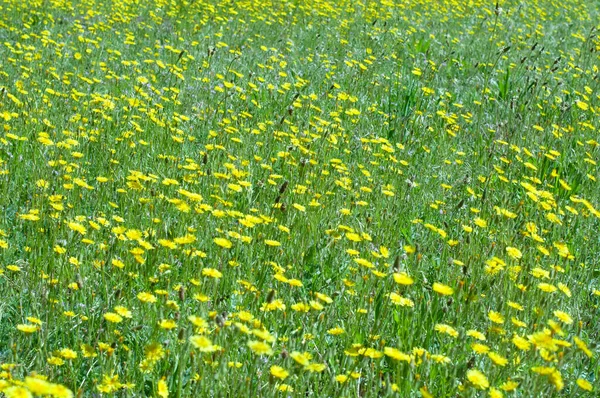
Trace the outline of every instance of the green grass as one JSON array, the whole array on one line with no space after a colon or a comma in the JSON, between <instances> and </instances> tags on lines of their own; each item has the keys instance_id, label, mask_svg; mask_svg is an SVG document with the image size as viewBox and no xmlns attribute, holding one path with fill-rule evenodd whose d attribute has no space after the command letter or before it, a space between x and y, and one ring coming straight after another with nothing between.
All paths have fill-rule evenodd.
<instances>
[{"instance_id":1,"label":"green grass","mask_svg":"<svg viewBox=\"0 0 600 398\"><path fill-rule=\"evenodd\" d=\"M18 384L29 375L42 374L80 396L229 396L500 396L596 396L599 376L600 222L598 123L599 6L584 0L504 2L412 1L384 2L358 1L27 1L3 0L0 4L0 289L0 396L27 396ZM401 272L411 276L413 284L396 283ZM139 293L151 293L157 302L143 302ZM441 294L435 282L451 287L451 294ZM297 354L311 354L308 366ZM31 325L30 333L16 328Z\"/></svg>"}]
</instances>

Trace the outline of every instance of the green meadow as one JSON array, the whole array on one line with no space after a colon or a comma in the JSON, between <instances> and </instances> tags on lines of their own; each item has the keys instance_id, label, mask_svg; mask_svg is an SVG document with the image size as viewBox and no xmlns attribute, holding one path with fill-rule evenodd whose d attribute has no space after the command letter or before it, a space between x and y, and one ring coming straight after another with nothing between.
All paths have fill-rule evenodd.
<instances>
[{"instance_id":1,"label":"green meadow","mask_svg":"<svg viewBox=\"0 0 600 398\"><path fill-rule=\"evenodd\" d=\"M583 0L482 1L434 0L0 0L0 397L402 397L596 397L600 390L600 167L600 37L600 3Z\"/></svg>"}]
</instances>

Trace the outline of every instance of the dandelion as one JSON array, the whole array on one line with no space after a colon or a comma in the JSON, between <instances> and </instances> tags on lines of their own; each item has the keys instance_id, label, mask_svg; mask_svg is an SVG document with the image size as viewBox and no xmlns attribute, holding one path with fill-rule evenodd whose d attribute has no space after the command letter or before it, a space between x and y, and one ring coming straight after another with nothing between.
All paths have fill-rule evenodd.
<instances>
[{"instance_id":1,"label":"dandelion","mask_svg":"<svg viewBox=\"0 0 600 398\"><path fill-rule=\"evenodd\" d=\"M200 335L194 335L189 338L190 343L201 352L208 353L217 351L217 347L212 344L211 339L210 341L207 337Z\"/></svg>"},{"instance_id":2,"label":"dandelion","mask_svg":"<svg viewBox=\"0 0 600 398\"><path fill-rule=\"evenodd\" d=\"M557 311L554 311L554 316L561 321L566 324L569 325L573 323L573 319L565 312L559 310L555 310Z\"/></svg>"},{"instance_id":3,"label":"dandelion","mask_svg":"<svg viewBox=\"0 0 600 398\"><path fill-rule=\"evenodd\" d=\"M4 389L2 391L6 397L7 398L33 398L33 396L29 390L27 388L19 386L12 386Z\"/></svg>"},{"instance_id":4,"label":"dandelion","mask_svg":"<svg viewBox=\"0 0 600 398\"><path fill-rule=\"evenodd\" d=\"M225 238L214 238L213 241L216 245L223 248L228 249L232 247L232 242Z\"/></svg>"},{"instance_id":5,"label":"dandelion","mask_svg":"<svg viewBox=\"0 0 600 398\"><path fill-rule=\"evenodd\" d=\"M395 282L400 285L411 285L414 283L414 279L406 274L407 273L394 273L393 276Z\"/></svg>"},{"instance_id":6,"label":"dandelion","mask_svg":"<svg viewBox=\"0 0 600 398\"><path fill-rule=\"evenodd\" d=\"M335 379L338 383L343 384L348 380L348 375L337 375L336 374Z\"/></svg>"},{"instance_id":7,"label":"dandelion","mask_svg":"<svg viewBox=\"0 0 600 398\"><path fill-rule=\"evenodd\" d=\"M289 373L283 368L279 366L275 365L272 365L270 369L270 374L277 378L281 380L283 380L288 377Z\"/></svg>"},{"instance_id":8,"label":"dandelion","mask_svg":"<svg viewBox=\"0 0 600 398\"><path fill-rule=\"evenodd\" d=\"M271 346L262 341L251 340L249 341L248 341L247 345L252 351L253 352L258 355L267 355L269 356L273 354L273 350L272 350Z\"/></svg>"},{"instance_id":9,"label":"dandelion","mask_svg":"<svg viewBox=\"0 0 600 398\"><path fill-rule=\"evenodd\" d=\"M211 268L204 268L202 271L202 275L217 279L221 278L223 275L221 272L215 269Z\"/></svg>"},{"instance_id":10,"label":"dandelion","mask_svg":"<svg viewBox=\"0 0 600 398\"><path fill-rule=\"evenodd\" d=\"M488 319L494 323L499 324L503 324L505 320L503 316L499 313L495 311L490 311L488 314Z\"/></svg>"},{"instance_id":11,"label":"dandelion","mask_svg":"<svg viewBox=\"0 0 600 398\"><path fill-rule=\"evenodd\" d=\"M35 325L27 324L20 324L16 326L18 330L24 333L29 334L33 333L39 330L39 326Z\"/></svg>"},{"instance_id":12,"label":"dandelion","mask_svg":"<svg viewBox=\"0 0 600 398\"><path fill-rule=\"evenodd\" d=\"M138 294L137 297L140 301L147 303L155 303L157 300L157 298L153 295L150 293L144 292L142 292Z\"/></svg>"},{"instance_id":13,"label":"dandelion","mask_svg":"<svg viewBox=\"0 0 600 398\"><path fill-rule=\"evenodd\" d=\"M384 350L384 354L389 357L395 360L400 361L405 361L409 363L411 362L411 356L400 351L392 347L385 347Z\"/></svg>"},{"instance_id":14,"label":"dandelion","mask_svg":"<svg viewBox=\"0 0 600 398\"><path fill-rule=\"evenodd\" d=\"M312 358L312 355L306 352L303 353L295 351L290 354L290 356L294 361L303 366L307 366Z\"/></svg>"},{"instance_id":15,"label":"dandelion","mask_svg":"<svg viewBox=\"0 0 600 398\"><path fill-rule=\"evenodd\" d=\"M437 282L435 283L434 283L432 287L435 292L439 294L444 296L448 295L452 295L454 293L454 289L446 285Z\"/></svg>"},{"instance_id":16,"label":"dandelion","mask_svg":"<svg viewBox=\"0 0 600 398\"><path fill-rule=\"evenodd\" d=\"M168 398L169 395L168 388L167 384L164 379L162 379L158 381L157 387L157 391L158 395L162 398Z\"/></svg>"},{"instance_id":17,"label":"dandelion","mask_svg":"<svg viewBox=\"0 0 600 398\"><path fill-rule=\"evenodd\" d=\"M582 389L586 391L592 392L593 390L593 385L588 381L584 379L580 378L579 377L576 381L576 384Z\"/></svg>"},{"instance_id":18,"label":"dandelion","mask_svg":"<svg viewBox=\"0 0 600 398\"><path fill-rule=\"evenodd\" d=\"M484 390L489 388L489 382L486 376L480 371L476 369L471 369L467 371L467 378L472 385L479 389Z\"/></svg>"},{"instance_id":19,"label":"dandelion","mask_svg":"<svg viewBox=\"0 0 600 398\"><path fill-rule=\"evenodd\" d=\"M514 258L512 259L518 260L522 258L522 252L518 249L514 247L506 247L506 251L509 257Z\"/></svg>"},{"instance_id":20,"label":"dandelion","mask_svg":"<svg viewBox=\"0 0 600 398\"><path fill-rule=\"evenodd\" d=\"M115 313L110 312L105 314L104 315L104 319L111 323L118 323L122 322L123 318L119 315Z\"/></svg>"}]
</instances>

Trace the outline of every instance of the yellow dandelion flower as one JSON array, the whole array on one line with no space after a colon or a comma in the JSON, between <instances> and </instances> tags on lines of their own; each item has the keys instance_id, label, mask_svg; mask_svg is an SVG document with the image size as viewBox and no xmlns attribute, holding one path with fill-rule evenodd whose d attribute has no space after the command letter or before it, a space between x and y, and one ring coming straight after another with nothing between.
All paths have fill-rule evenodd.
<instances>
[{"instance_id":1,"label":"yellow dandelion flower","mask_svg":"<svg viewBox=\"0 0 600 398\"><path fill-rule=\"evenodd\" d=\"M439 294L444 296L448 295L452 295L454 293L454 289L449 286L437 282L435 283L434 283L432 287L435 292Z\"/></svg>"},{"instance_id":2,"label":"yellow dandelion flower","mask_svg":"<svg viewBox=\"0 0 600 398\"><path fill-rule=\"evenodd\" d=\"M467 378L472 385L479 389L485 390L485 389L489 388L489 382L486 376L480 371L476 369L471 369L467 371Z\"/></svg>"},{"instance_id":3,"label":"yellow dandelion flower","mask_svg":"<svg viewBox=\"0 0 600 398\"><path fill-rule=\"evenodd\" d=\"M213 241L216 245L223 248L228 249L232 247L232 242L225 238L214 238Z\"/></svg>"},{"instance_id":4,"label":"yellow dandelion flower","mask_svg":"<svg viewBox=\"0 0 600 398\"><path fill-rule=\"evenodd\" d=\"M271 346L266 343L262 341L261 341L252 340L248 341L247 345L255 354L260 355L272 355L273 353Z\"/></svg>"}]
</instances>

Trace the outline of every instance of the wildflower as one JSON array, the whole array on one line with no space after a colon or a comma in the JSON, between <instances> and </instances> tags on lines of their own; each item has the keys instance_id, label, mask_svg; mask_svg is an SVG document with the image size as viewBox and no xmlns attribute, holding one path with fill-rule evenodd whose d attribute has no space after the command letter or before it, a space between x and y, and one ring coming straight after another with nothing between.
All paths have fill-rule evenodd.
<instances>
[{"instance_id":1,"label":"wildflower","mask_svg":"<svg viewBox=\"0 0 600 398\"><path fill-rule=\"evenodd\" d=\"M305 366L305 370L306 370L312 373L319 373L325 370L327 365L315 363L312 363Z\"/></svg>"},{"instance_id":2,"label":"wildflower","mask_svg":"<svg viewBox=\"0 0 600 398\"><path fill-rule=\"evenodd\" d=\"M138 294L137 297L140 301L147 303L155 303L157 300L157 298L153 295L149 293L145 292L142 292Z\"/></svg>"},{"instance_id":3,"label":"wildflower","mask_svg":"<svg viewBox=\"0 0 600 398\"><path fill-rule=\"evenodd\" d=\"M455 329L448 325L444 324L436 324L434 328L437 331L441 333L447 334L452 337L454 338L458 337L459 334Z\"/></svg>"},{"instance_id":4,"label":"wildflower","mask_svg":"<svg viewBox=\"0 0 600 398\"><path fill-rule=\"evenodd\" d=\"M304 366L308 365L310 360L312 359L312 355L306 352L302 353L295 351L290 354L290 356L294 361L303 366Z\"/></svg>"},{"instance_id":5,"label":"wildflower","mask_svg":"<svg viewBox=\"0 0 600 398\"><path fill-rule=\"evenodd\" d=\"M160 321L159 322L159 327L163 329L170 330L171 330L177 327L177 323L174 320L170 319L164 319Z\"/></svg>"},{"instance_id":6,"label":"wildflower","mask_svg":"<svg viewBox=\"0 0 600 398\"><path fill-rule=\"evenodd\" d=\"M384 350L384 354L389 357L396 360L401 361L411 362L411 356L400 351L395 348L391 347L385 347Z\"/></svg>"},{"instance_id":7,"label":"wildflower","mask_svg":"<svg viewBox=\"0 0 600 398\"><path fill-rule=\"evenodd\" d=\"M407 273L401 272L403 273L394 273L393 276L394 280L397 284L404 285L411 285L414 283L414 279L406 274Z\"/></svg>"},{"instance_id":8,"label":"wildflower","mask_svg":"<svg viewBox=\"0 0 600 398\"><path fill-rule=\"evenodd\" d=\"M221 278L222 277L222 273L219 271L213 268L204 268L202 271L202 275L217 279Z\"/></svg>"},{"instance_id":9,"label":"wildflower","mask_svg":"<svg viewBox=\"0 0 600 398\"><path fill-rule=\"evenodd\" d=\"M270 373L275 377L281 380L283 380L288 377L289 373L283 368L279 366L275 365L272 365L270 369Z\"/></svg>"},{"instance_id":10,"label":"wildflower","mask_svg":"<svg viewBox=\"0 0 600 398\"><path fill-rule=\"evenodd\" d=\"M108 322L115 323L120 323L123 319L121 316L115 313L110 312L105 314L104 315L104 320L105 318Z\"/></svg>"},{"instance_id":11,"label":"wildflower","mask_svg":"<svg viewBox=\"0 0 600 398\"><path fill-rule=\"evenodd\" d=\"M593 390L593 385L588 381L584 379L580 378L579 377L576 381L576 384L582 389L586 391L592 392Z\"/></svg>"},{"instance_id":12,"label":"wildflower","mask_svg":"<svg viewBox=\"0 0 600 398\"><path fill-rule=\"evenodd\" d=\"M273 350L272 350L271 346L262 341L249 340L247 344L248 346L255 354L260 355L267 355L269 356L273 354Z\"/></svg>"},{"instance_id":13,"label":"wildflower","mask_svg":"<svg viewBox=\"0 0 600 398\"><path fill-rule=\"evenodd\" d=\"M268 239L263 242L268 246L275 247L281 246L281 243L275 240L270 240Z\"/></svg>"},{"instance_id":14,"label":"wildflower","mask_svg":"<svg viewBox=\"0 0 600 398\"><path fill-rule=\"evenodd\" d=\"M39 326L35 325L27 324L20 324L16 326L18 330L24 333L30 334L35 332L39 330Z\"/></svg>"},{"instance_id":15,"label":"wildflower","mask_svg":"<svg viewBox=\"0 0 600 398\"><path fill-rule=\"evenodd\" d=\"M65 359L74 359L78 356L76 352L68 348L64 348L60 350L60 356Z\"/></svg>"},{"instance_id":16,"label":"wildflower","mask_svg":"<svg viewBox=\"0 0 600 398\"><path fill-rule=\"evenodd\" d=\"M508 360L504 357L494 352L490 352L489 354L488 352L488 357L497 365L501 366L505 366L508 364Z\"/></svg>"},{"instance_id":17,"label":"wildflower","mask_svg":"<svg viewBox=\"0 0 600 398\"><path fill-rule=\"evenodd\" d=\"M2 391L6 398L33 398L33 396L29 390L27 388L19 386L12 386L2 390Z\"/></svg>"},{"instance_id":18,"label":"wildflower","mask_svg":"<svg viewBox=\"0 0 600 398\"><path fill-rule=\"evenodd\" d=\"M335 378L335 380L341 384L345 383L348 379L348 376L346 375L336 375Z\"/></svg>"},{"instance_id":19,"label":"wildflower","mask_svg":"<svg viewBox=\"0 0 600 398\"><path fill-rule=\"evenodd\" d=\"M190 336L189 340L191 344L201 352L209 353L211 352L215 352L217 349L207 337L199 335L192 335L194 336Z\"/></svg>"},{"instance_id":20,"label":"wildflower","mask_svg":"<svg viewBox=\"0 0 600 398\"><path fill-rule=\"evenodd\" d=\"M484 390L488 388L489 388L489 382L486 376L480 371L476 369L471 369L467 371L467 377L468 379L476 388Z\"/></svg>"},{"instance_id":21,"label":"wildflower","mask_svg":"<svg viewBox=\"0 0 600 398\"><path fill-rule=\"evenodd\" d=\"M164 379L162 379L158 381L157 387L157 391L158 395L162 398L168 398L169 395L168 388L167 384Z\"/></svg>"},{"instance_id":22,"label":"wildflower","mask_svg":"<svg viewBox=\"0 0 600 398\"><path fill-rule=\"evenodd\" d=\"M554 311L555 318L557 318L564 323L568 325L572 324L573 323L573 319L565 312L558 310Z\"/></svg>"},{"instance_id":23,"label":"wildflower","mask_svg":"<svg viewBox=\"0 0 600 398\"><path fill-rule=\"evenodd\" d=\"M494 311L490 311L488 314L488 318L494 323L499 324L503 324L504 322L505 321L503 315L499 313Z\"/></svg>"},{"instance_id":24,"label":"wildflower","mask_svg":"<svg viewBox=\"0 0 600 398\"><path fill-rule=\"evenodd\" d=\"M232 247L232 242L225 238L214 238L213 241L216 245L223 248L228 249Z\"/></svg>"},{"instance_id":25,"label":"wildflower","mask_svg":"<svg viewBox=\"0 0 600 398\"><path fill-rule=\"evenodd\" d=\"M441 295L452 295L455 291L450 287L446 285L437 282L433 284L433 290L437 293Z\"/></svg>"},{"instance_id":26,"label":"wildflower","mask_svg":"<svg viewBox=\"0 0 600 398\"><path fill-rule=\"evenodd\" d=\"M389 296L391 301L395 304L400 306L407 307L414 307L414 303L411 299L405 298L396 293L392 292Z\"/></svg>"},{"instance_id":27,"label":"wildflower","mask_svg":"<svg viewBox=\"0 0 600 398\"><path fill-rule=\"evenodd\" d=\"M339 335L343 334L345 332L343 328L339 327L335 327L328 330L327 331L328 334L336 336Z\"/></svg>"},{"instance_id":28,"label":"wildflower","mask_svg":"<svg viewBox=\"0 0 600 398\"><path fill-rule=\"evenodd\" d=\"M514 258L512 259L518 260L522 258L522 252L518 249L514 247L506 247L506 251L509 257Z\"/></svg>"}]
</instances>

